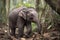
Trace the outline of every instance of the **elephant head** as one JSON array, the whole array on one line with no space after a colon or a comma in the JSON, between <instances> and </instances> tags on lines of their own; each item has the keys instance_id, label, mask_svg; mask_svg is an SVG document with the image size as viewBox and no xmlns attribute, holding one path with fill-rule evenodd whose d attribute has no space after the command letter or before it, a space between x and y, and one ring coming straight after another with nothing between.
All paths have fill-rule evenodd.
<instances>
[{"instance_id":1,"label":"elephant head","mask_svg":"<svg viewBox=\"0 0 60 40\"><path fill-rule=\"evenodd\" d=\"M37 24L37 28L39 33L41 33L41 26L39 18L37 11L33 8L28 8L27 20L31 21Z\"/></svg>"}]
</instances>

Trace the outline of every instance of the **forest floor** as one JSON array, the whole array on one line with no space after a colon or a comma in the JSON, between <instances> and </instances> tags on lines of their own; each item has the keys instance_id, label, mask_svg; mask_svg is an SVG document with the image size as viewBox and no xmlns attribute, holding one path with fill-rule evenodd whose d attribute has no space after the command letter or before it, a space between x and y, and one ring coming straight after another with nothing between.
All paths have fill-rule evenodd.
<instances>
[{"instance_id":1,"label":"forest floor","mask_svg":"<svg viewBox=\"0 0 60 40\"><path fill-rule=\"evenodd\" d=\"M36 34L29 38L21 38L21 40L60 40L60 32L55 32L57 31L52 32L44 33L42 37L41 35L36 33ZM0 40L17 40L16 38L12 38L6 33L8 32L3 31L5 30L0 30Z\"/></svg>"},{"instance_id":2,"label":"forest floor","mask_svg":"<svg viewBox=\"0 0 60 40\"><path fill-rule=\"evenodd\" d=\"M60 40L60 32L58 31L50 31L52 32L48 32L41 34L41 35L35 32L32 36L33 37L27 38L21 38L21 40ZM0 40L15 40L17 39L12 37L11 39L11 35L10 37L8 33L5 29L4 31L4 27L3 30L1 27L0 30Z\"/></svg>"},{"instance_id":3,"label":"forest floor","mask_svg":"<svg viewBox=\"0 0 60 40\"><path fill-rule=\"evenodd\" d=\"M5 31L1 29L0 30L0 40L18 40L16 38L12 37ZM26 37L21 38L21 40L40 40L40 34L37 34L36 32L36 34L29 38L24 38Z\"/></svg>"}]
</instances>

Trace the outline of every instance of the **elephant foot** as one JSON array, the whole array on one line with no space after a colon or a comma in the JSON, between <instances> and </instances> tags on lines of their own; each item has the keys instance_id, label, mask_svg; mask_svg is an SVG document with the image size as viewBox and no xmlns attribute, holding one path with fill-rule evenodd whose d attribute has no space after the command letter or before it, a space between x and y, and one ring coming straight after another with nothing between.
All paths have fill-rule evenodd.
<instances>
[{"instance_id":1,"label":"elephant foot","mask_svg":"<svg viewBox=\"0 0 60 40\"><path fill-rule=\"evenodd\" d=\"M31 35L25 35L25 38L29 38L33 36Z\"/></svg>"}]
</instances>

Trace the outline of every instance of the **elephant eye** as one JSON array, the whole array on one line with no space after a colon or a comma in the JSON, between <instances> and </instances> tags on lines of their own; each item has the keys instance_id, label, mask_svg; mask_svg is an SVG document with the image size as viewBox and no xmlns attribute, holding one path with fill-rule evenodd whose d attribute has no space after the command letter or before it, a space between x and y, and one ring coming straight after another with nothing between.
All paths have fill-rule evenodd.
<instances>
[{"instance_id":1,"label":"elephant eye","mask_svg":"<svg viewBox=\"0 0 60 40\"><path fill-rule=\"evenodd\" d=\"M31 14L31 18L32 17L35 15Z\"/></svg>"},{"instance_id":2,"label":"elephant eye","mask_svg":"<svg viewBox=\"0 0 60 40\"><path fill-rule=\"evenodd\" d=\"M34 15L32 14L31 14L32 16Z\"/></svg>"},{"instance_id":3,"label":"elephant eye","mask_svg":"<svg viewBox=\"0 0 60 40\"><path fill-rule=\"evenodd\" d=\"M31 20L32 19L34 15L33 14L29 15L31 16Z\"/></svg>"}]
</instances>

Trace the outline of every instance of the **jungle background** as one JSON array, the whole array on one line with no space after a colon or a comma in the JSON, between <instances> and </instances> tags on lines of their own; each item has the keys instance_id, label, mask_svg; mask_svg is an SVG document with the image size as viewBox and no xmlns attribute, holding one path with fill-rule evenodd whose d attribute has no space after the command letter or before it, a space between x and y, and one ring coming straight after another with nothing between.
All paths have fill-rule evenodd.
<instances>
[{"instance_id":1,"label":"jungle background","mask_svg":"<svg viewBox=\"0 0 60 40\"><path fill-rule=\"evenodd\" d=\"M41 35L37 34L36 37L34 38L34 40L60 40L60 32L59 31L60 31L60 15L49 6L49 4L46 3L45 0L0 0L0 40L11 40L9 36L9 27L8 26L9 24L8 24L9 22L8 22L8 15L10 10L14 9L14 8L17 8L21 6L32 7L35 8L39 15L39 19L42 26L42 31L41 31ZM34 32L36 30L36 25L34 23L32 23L32 30ZM29 40L32 40L31 38ZM43 35L42 37L41 35ZM55 1L55 0L52 0ZM41 36L41 37L40 36ZM24 39L25 40L25 39ZM27 39L26 40L27 40Z\"/></svg>"}]
</instances>

